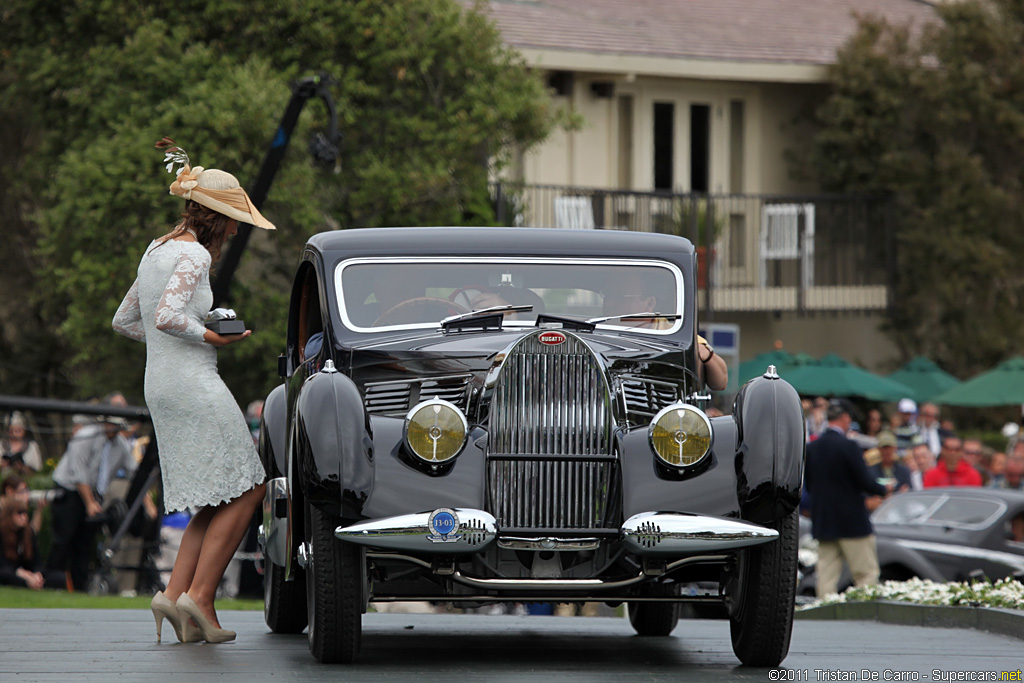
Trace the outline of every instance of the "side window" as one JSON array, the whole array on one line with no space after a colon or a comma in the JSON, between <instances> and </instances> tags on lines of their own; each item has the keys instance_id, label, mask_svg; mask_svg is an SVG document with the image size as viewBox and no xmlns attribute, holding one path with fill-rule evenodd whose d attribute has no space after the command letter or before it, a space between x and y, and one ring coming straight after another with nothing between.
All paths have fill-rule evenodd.
<instances>
[{"instance_id":1,"label":"side window","mask_svg":"<svg viewBox=\"0 0 1024 683\"><path fill-rule=\"evenodd\" d=\"M323 345L324 328L320 300L320 291L318 277L314 268L310 267L305 269L301 277L297 294L298 299L297 334L297 340L300 363L318 356Z\"/></svg>"},{"instance_id":2,"label":"side window","mask_svg":"<svg viewBox=\"0 0 1024 683\"><path fill-rule=\"evenodd\" d=\"M1005 536L1008 545L1012 551L1019 553L1024 553L1024 508L1019 508L1016 513L1011 515L1006 523Z\"/></svg>"}]
</instances>

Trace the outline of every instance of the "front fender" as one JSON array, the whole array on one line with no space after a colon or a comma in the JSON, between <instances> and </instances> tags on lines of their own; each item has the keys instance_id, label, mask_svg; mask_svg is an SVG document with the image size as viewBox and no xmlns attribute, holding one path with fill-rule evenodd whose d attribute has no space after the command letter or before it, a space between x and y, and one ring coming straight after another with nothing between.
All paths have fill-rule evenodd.
<instances>
[{"instance_id":1,"label":"front fender","mask_svg":"<svg viewBox=\"0 0 1024 683\"><path fill-rule=\"evenodd\" d=\"M738 445L736 455L737 494L743 518L757 523L768 524L784 517L798 506L801 495L805 449L804 419L798 394L789 383L774 375L757 377L747 382L740 390L734 403L733 414L736 421Z\"/></svg>"},{"instance_id":2,"label":"front fender","mask_svg":"<svg viewBox=\"0 0 1024 683\"><path fill-rule=\"evenodd\" d=\"M736 495L736 470L733 466L736 452L736 432L735 423L731 415L712 419L714 442L711 461L705 470L698 474L680 479L665 477L656 465L655 456L650 446L647 427L639 428L617 435L623 484L623 517L628 518L636 514L651 511L696 513L729 518L739 518L740 508Z\"/></svg>"},{"instance_id":3,"label":"front fender","mask_svg":"<svg viewBox=\"0 0 1024 683\"><path fill-rule=\"evenodd\" d=\"M265 469L269 478L281 477L286 475L286 453L287 415L286 386L282 384L272 390L265 399L261 419L259 435L259 453Z\"/></svg>"},{"instance_id":4,"label":"front fender","mask_svg":"<svg viewBox=\"0 0 1024 683\"><path fill-rule=\"evenodd\" d=\"M337 371L325 370L312 375L301 384L295 407L296 436L295 453L295 472L306 500L329 514L349 519L361 519L363 507L371 492L374 476L374 457L371 431L360 393L352 380Z\"/></svg>"}]
</instances>

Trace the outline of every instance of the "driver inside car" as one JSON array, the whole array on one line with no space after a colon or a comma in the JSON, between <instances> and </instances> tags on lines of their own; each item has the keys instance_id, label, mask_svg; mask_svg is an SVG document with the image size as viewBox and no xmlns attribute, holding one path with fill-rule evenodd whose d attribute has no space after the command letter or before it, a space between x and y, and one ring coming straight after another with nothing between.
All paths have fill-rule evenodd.
<instances>
[{"instance_id":1,"label":"driver inside car","mask_svg":"<svg viewBox=\"0 0 1024 683\"><path fill-rule=\"evenodd\" d=\"M657 290L650 280L635 270L630 270L616 280L617 287L605 293L603 304L604 315L626 315L636 313L659 312ZM697 335L697 358L703 365L705 382L711 389L720 391L726 389L728 382L728 367L723 358L715 353L713 347L702 337ZM652 318L622 319L615 321L620 325L653 329L670 329L675 322L666 318L656 317ZM670 307L666 312L673 312Z\"/></svg>"},{"instance_id":2,"label":"driver inside car","mask_svg":"<svg viewBox=\"0 0 1024 683\"><path fill-rule=\"evenodd\" d=\"M512 305L532 305L532 311L511 311L504 313L505 317L511 320L535 320L537 315L544 312L544 302L542 298L530 289L508 286L502 286L494 290L482 290L471 299L471 310L478 310L492 307Z\"/></svg>"}]
</instances>

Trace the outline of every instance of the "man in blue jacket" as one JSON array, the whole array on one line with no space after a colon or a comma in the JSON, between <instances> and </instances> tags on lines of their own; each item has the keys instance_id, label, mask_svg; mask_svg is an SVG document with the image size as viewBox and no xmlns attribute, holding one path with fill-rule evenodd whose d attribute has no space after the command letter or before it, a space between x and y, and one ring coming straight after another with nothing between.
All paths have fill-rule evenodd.
<instances>
[{"instance_id":1,"label":"man in blue jacket","mask_svg":"<svg viewBox=\"0 0 1024 683\"><path fill-rule=\"evenodd\" d=\"M832 399L826 411L828 427L820 437L808 445L806 451L805 486L811 498L812 535L819 543L817 567L817 594L819 598L836 593L844 561L849 565L856 586L875 585L880 578L875 537L865 504L865 494L885 496L891 492L893 486L883 486L872 477L856 443L845 437L852 421L850 404L842 399Z\"/></svg>"}]
</instances>

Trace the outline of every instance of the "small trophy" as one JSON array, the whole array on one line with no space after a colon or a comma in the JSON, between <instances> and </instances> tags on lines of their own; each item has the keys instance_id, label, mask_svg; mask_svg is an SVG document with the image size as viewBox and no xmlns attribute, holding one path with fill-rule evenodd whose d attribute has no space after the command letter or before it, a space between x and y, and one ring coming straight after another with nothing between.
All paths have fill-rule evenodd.
<instances>
[{"instance_id":1,"label":"small trophy","mask_svg":"<svg viewBox=\"0 0 1024 683\"><path fill-rule=\"evenodd\" d=\"M208 313L205 324L206 328L218 334L226 336L231 335L243 334L247 329L244 321L237 319L235 311L231 309L215 308Z\"/></svg>"}]
</instances>

